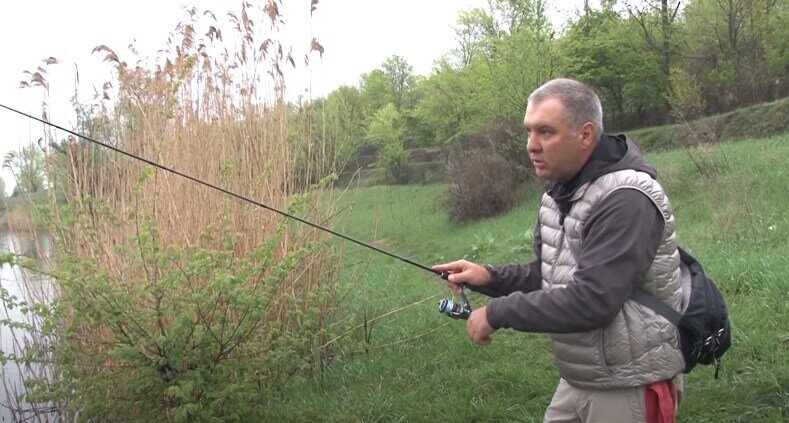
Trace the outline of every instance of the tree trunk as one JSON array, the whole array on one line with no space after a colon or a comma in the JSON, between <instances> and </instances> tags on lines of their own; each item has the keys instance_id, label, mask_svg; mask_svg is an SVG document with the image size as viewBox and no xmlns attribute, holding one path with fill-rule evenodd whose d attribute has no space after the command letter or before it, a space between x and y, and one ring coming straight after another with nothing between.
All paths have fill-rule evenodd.
<instances>
[{"instance_id":1,"label":"tree trunk","mask_svg":"<svg viewBox=\"0 0 789 423\"><path fill-rule=\"evenodd\" d=\"M670 19L670 11L668 3L668 0L661 0L661 8L660 12L661 18L662 40L662 67L664 75L668 78L670 75L670 67L671 63L670 52L670 40L671 36Z\"/></svg>"}]
</instances>

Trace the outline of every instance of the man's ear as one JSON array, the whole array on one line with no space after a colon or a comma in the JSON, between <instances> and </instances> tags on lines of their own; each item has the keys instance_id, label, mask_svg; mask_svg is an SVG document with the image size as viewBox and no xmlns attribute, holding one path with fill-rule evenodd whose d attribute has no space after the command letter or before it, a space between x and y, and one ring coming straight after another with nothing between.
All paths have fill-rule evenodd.
<instances>
[{"instance_id":1,"label":"man's ear","mask_svg":"<svg viewBox=\"0 0 789 423\"><path fill-rule=\"evenodd\" d=\"M595 133L596 135L595 125L591 122L587 122L582 125L580 132L581 138L581 147L584 151L591 146L595 145L596 138Z\"/></svg>"}]
</instances>

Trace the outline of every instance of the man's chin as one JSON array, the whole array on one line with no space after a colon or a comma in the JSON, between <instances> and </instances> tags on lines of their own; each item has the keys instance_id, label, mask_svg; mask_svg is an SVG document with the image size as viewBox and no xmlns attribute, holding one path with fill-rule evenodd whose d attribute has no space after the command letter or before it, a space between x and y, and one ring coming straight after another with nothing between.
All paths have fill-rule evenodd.
<instances>
[{"instance_id":1,"label":"man's chin","mask_svg":"<svg viewBox=\"0 0 789 423\"><path fill-rule=\"evenodd\" d=\"M535 169L535 174L538 179L542 181L547 182L552 181L551 176L548 172L542 171Z\"/></svg>"}]
</instances>

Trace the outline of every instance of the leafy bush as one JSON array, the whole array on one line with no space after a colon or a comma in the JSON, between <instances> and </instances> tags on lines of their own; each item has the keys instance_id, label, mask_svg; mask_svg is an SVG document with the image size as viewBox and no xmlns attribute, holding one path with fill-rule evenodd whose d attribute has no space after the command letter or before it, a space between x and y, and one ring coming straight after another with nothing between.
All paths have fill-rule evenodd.
<instances>
[{"instance_id":1,"label":"leafy bush","mask_svg":"<svg viewBox=\"0 0 789 423\"><path fill-rule=\"evenodd\" d=\"M62 251L73 251L80 240L94 251L94 255L63 254L53 275L59 281L60 294L47 311L49 326L57 329L58 337L43 353L59 364L60 377L32 390L37 401L67 401L71 410L97 420L156 421L222 420L245 421L258 418L263 409L258 405L290 379L306 377L321 370L324 360L322 345L332 337L329 315L336 307L333 285L316 283L328 271L326 245L318 238L293 237L295 230L288 221L280 221L265 241L246 251L241 247L242 234L231 221L233 203L227 199L214 224L205 229L195 244L166 243L156 225L160 217L141 194L152 172L145 172L124 220L99 200L87 200L99 214L94 217L117 228L132 229L127 241L115 243L111 251L99 251L103 243L82 206L62 207L59 214L46 217ZM308 196L295 196L290 209L299 210ZM78 241L66 235L72 231L84 237ZM301 244L296 248L282 249L288 243Z\"/></svg>"}]
</instances>

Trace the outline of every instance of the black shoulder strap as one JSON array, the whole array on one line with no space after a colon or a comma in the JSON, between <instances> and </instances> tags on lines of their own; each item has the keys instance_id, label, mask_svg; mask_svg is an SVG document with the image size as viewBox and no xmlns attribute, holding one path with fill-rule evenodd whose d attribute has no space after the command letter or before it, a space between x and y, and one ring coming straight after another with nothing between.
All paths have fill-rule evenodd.
<instances>
[{"instance_id":1,"label":"black shoulder strap","mask_svg":"<svg viewBox=\"0 0 789 423\"><path fill-rule=\"evenodd\" d=\"M652 294L640 288L636 288L631 295L631 299L651 309L668 320L676 326L678 326L682 315L667 304Z\"/></svg>"}]
</instances>

